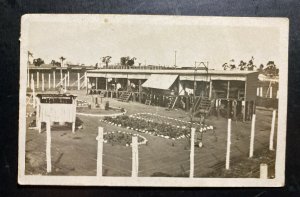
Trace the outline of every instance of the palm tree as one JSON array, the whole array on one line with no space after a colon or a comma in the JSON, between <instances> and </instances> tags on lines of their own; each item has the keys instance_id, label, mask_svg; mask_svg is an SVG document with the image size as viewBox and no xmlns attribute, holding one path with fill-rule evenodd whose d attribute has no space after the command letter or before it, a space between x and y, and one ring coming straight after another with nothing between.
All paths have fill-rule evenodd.
<instances>
[{"instance_id":1,"label":"palm tree","mask_svg":"<svg viewBox=\"0 0 300 197\"><path fill-rule=\"evenodd\" d=\"M63 61L67 59L66 58L62 56L59 58L61 61L60 73L61 79L61 84L62 82L62 73Z\"/></svg>"},{"instance_id":2,"label":"palm tree","mask_svg":"<svg viewBox=\"0 0 300 197\"><path fill-rule=\"evenodd\" d=\"M61 67L63 67L63 61L67 59L66 58L62 56L59 58L61 61Z\"/></svg>"},{"instance_id":3,"label":"palm tree","mask_svg":"<svg viewBox=\"0 0 300 197\"><path fill-rule=\"evenodd\" d=\"M102 57L102 62L105 63L106 67L107 69L108 67L108 65L111 60L109 60L113 57L109 56L104 56L106 57Z\"/></svg>"}]
</instances>

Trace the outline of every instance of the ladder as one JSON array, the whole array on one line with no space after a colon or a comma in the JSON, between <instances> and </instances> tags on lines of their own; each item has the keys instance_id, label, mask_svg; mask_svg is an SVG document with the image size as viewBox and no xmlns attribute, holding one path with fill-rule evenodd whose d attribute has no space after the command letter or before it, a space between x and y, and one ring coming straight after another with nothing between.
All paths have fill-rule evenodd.
<instances>
[{"instance_id":1,"label":"ladder","mask_svg":"<svg viewBox=\"0 0 300 197\"><path fill-rule=\"evenodd\" d=\"M201 115L207 116L210 112L211 111L213 102L207 97L201 97L203 98L199 98L196 103L194 107L194 115L203 114Z\"/></svg>"},{"instance_id":2,"label":"ladder","mask_svg":"<svg viewBox=\"0 0 300 197\"><path fill-rule=\"evenodd\" d=\"M123 92L118 99L118 101L127 102L129 101L131 94L130 92Z\"/></svg>"}]
</instances>

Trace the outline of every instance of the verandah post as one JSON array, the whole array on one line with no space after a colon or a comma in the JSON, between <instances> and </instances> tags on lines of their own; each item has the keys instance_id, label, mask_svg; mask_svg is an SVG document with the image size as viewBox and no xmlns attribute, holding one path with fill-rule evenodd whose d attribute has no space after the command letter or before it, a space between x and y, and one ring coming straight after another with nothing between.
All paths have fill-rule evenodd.
<instances>
[{"instance_id":1,"label":"verandah post","mask_svg":"<svg viewBox=\"0 0 300 197\"><path fill-rule=\"evenodd\" d=\"M42 73L42 91L44 91L44 84L45 86L44 81L45 83L44 78L44 73Z\"/></svg>"},{"instance_id":2,"label":"verandah post","mask_svg":"<svg viewBox=\"0 0 300 197\"><path fill-rule=\"evenodd\" d=\"M48 76L48 89L51 89L51 73L49 73Z\"/></svg>"}]
</instances>

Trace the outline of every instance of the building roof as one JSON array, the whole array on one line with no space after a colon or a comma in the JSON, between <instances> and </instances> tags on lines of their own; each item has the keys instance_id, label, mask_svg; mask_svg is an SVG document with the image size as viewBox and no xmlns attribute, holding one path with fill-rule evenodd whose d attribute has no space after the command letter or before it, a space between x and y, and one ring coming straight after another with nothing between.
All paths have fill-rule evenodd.
<instances>
[{"instance_id":1,"label":"building roof","mask_svg":"<svg viewBox=\"0 0 300 197\"><path fill-rule=\"evenodd\" d=\"M196 73L197 75L201 74L206 75L206 74L215 75L237 75L244 76L253 73L257 73L257 71L251 71L231 70L227 71L221 70L208 70L208 72L204 70L195 70L197 71L190 69L185 70L181 69L170 69L154 70L134 69L92 69L94 70L89 70L88 73L115 73L134 74L175 74L179 75L182 74L193 75Z\"/></svg>"},{"instance_id":2,"label":"building roof","mask_svg":"<svg viewBox=\"0 0 300 197\"><path fill-rule=\"evenodd\" d=\"M54 66L51 64L43 64L39 66L35 66L32 64L30 64L29 67L30 70L43 70L54 69L52 68L58 69L62 68L64 70L69 68L74 69L81 69L83 68L88 69L94 69L94 66L84 66L76 65L72 65L68 67L62 67Z\"/></svg>"}]
</instances>

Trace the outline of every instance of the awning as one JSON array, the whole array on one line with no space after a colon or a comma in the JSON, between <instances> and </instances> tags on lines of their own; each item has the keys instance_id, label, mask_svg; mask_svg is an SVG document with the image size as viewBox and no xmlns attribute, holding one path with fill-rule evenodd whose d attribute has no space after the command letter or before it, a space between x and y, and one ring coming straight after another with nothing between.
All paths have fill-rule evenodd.
<instances>
[{"instance_id":1,"label":"awning","mask_svg":"<svg viewBox=\"0 0 300 197\"><path fill-rule=\"evenodd\" d=\"M173 84L178 77L178 75L174 75L158 74L151 74L151 75L146 82L142 84L142 87L148 88L152 88L159 89L168 90Z\"/></svg>"}]
</instances>

